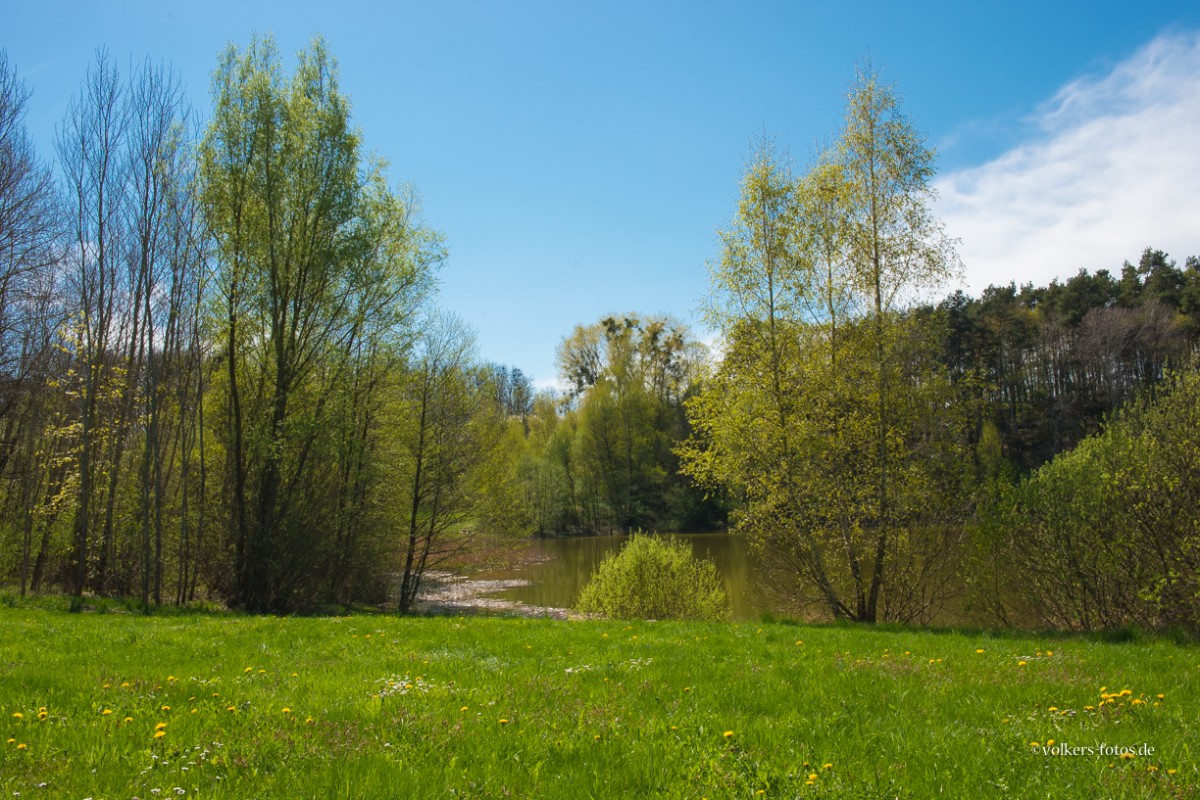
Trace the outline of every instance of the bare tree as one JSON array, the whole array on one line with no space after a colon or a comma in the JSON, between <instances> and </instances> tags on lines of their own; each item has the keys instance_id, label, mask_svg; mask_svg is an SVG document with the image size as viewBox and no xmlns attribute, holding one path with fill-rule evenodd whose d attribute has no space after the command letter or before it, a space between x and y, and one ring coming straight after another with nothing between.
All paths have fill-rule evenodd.
<instances>
[{"instance_id":1,"label":"bare tree","mask_svg":"<svg viewBox=\"0 0 1200 800\"><path fill-rule=\"evenodd\" d=\"M45 394L54 334L60 321L61 307L56 293L55 270L60 230L59 209L50 170L38 160L24 129L23 118L29 93L17 76L5 53L0 50L0 477L11 479L3 514L21 531L20 562L20 590L23 595L29 583L35 522L34 508L47 485L45 465L35 457L43 423L42 399Z\"/></svg>"}]
</instances>

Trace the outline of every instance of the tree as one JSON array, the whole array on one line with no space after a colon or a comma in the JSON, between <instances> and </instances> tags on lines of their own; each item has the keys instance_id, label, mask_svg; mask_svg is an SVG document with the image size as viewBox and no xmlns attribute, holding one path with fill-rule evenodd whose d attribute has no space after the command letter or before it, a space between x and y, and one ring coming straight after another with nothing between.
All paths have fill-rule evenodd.
<instances>
[{"instance_id":1,"label":"tree","mask_svg":"<svg viewBox=\"0 0 1200 800\"><path fill-rule=\"evenodd\" d=\"M1005 592L996 600L1025 617L1062 629L1113 629L1133 624L1153 628L1180 625L1194 629L1200 622L1200 470L1200 374L1194 366L1185 373L1170 376L1156 396L1145 396L1116 413L1105 430L1045 464L1015 486L1000 487L985 510L984 518L992 550L1006 566Z\"/></svg>"},{"instance_id":2,"label":"tree","mask_svg":"<svg viewBox=\"0 0 1200 800\"><path fill-rule=\"evenodd\" d=\"M890 537L912 512L897 493L894 478L904 465L894 463L890 444L896 440L893 415L904 388L891 345L895 340L891 328L897 303L912 299L916 293L941 283L956 270L957 261L952 242L946 238L941 223L932 215L934 152L900 110L899 97L893 85L883 83L878 72L868 62L849 95L845 126L839 141L839 160L844 164L852 211L850 231L851 268L856 291L868 300L876 389L876 495L869 522L877 531L870 588L862 618L875 621L879 595L885 581L885 566Z\"/></svg>"},{"instance_id":3,"label":"tree","mask_svg":"<svg viewBox=\"0 0 1200 800\"><path fill-rule=\"evenodd\" d=\"M505 420L494 402L495 386L489 381L486 368L478 369L473 362L474 339L459 319L438 315L424 324L414 360L402 382L397 429L400 433L397 485L405 491L399 506L405 509L400 546L400 583L398 608L401 614L413 610L424 575L462 548L462 539L455 540L448 534L461 528L478 508L487 475L483 472L505 433Z\"/></svg>"},{"instance_id":4,"label":"tree","mask_svg":"<svg viewBox=\"0 0 1200 800\"><path fill-rule=\"evenodd\" d=\"M233 601L254 610L283 610L312 599L322 574L336 520L328 518L338 473L331 452L333 397L363 363L359 355L381 344L402 350L414 309L428 290L430 270L442 258L439 240L415 223L415 206L390 189L382 175L383 164L363 162L358 133L351 127L348 101L339 88L335 63L320 38L300 54L295 74L285 81L272 40L253 40L243 53L230 46L214 75L215 110L201 152L201 178L207 221L217 240L218 262L215 284L220 296L227 494L234 555Z\"/></svg>"},{"instance_id":5,"label":"tree","mask_svg":"<svg viewBox=\"0 0 1200 800\"><path fill-rule=\"evenodd\" d=\"M110 397L117 378L110 355L122 307L118 295L124 295L120 269L123 246L124 162L122 158L127 122L119 76L106 54L100 52L86 78L81 95L73 101L56 143L70 198L74 303L78 316L75 355L76 367L83 377L80 418L79 485L72 560L74 594L81 597L87 581L100 448L106 438L115 446L121 434L107 429L100 397ZM100 554L99 574L104 575L111 544L111 524L106 527ZM120 471L110 466L109 499L115 500L114 482Z\"/></svg>"},{"instance_id":6,"label":"tree","mask_svg":"<svg viewBox=\"0 0 1200 800\"><path fill-rule=\"evenodd\" d=\"M680 528L700 499L689 495L679 477L674 445L686 436L682 402L697 375L704 358L686 328L672 319L629 315L607 317L592 325L580 325L561 343L558 354L560 374L571 385L575 407L568 411L574 425L568 444L561 440L546 453L565 466L575 512L575 526L590 530L627 531L642 527ZM570 450L556 449L565 443Z\"/></svg>"},{"instance_id":7,"label":"tree","mask_svg":"<svg viewBox=\"0 0 1200 800\"><path fill-rule=\"evenodd\" d=\"M821 156L810 172L797 181L767 142L761 143L745 175L735 226L722 234L722 259L712 270L713 299L706 312L726 341L721 368L688 407L695 433L682 450L687 471L707 486L726 486L742 499L736 525L812 588L831 615L872 622L880 616L881 595L889 570L896 572L895 590L882 608L893 619L926 615L947 583L945 528L930 528L942 489L950 487L961 431L937 416L948 399L948 381L934 361L935 344L919 316L906 313L902 305L951 269L954 252L928 210L933 155L899 112L895 92L868 69L848 99L846 128L836 145Z\"/></svg>"},{"instance_id":8,"label":"tree","mask_svg":"<svg viewBox=\"0 0 1200 800\"><path fill-rule=\"evenodd\" d=\"M48 461L63 461L64 448L40 446L52 443L42 436L50 412L52 371L58 350L53 346L63 315L62 293L57 277L57 262L61 255L62 216L50 169L39 161L22 122L29 93L0 49L0 442L0 476L12 478L0 525L19 532L19 586L24 595L31 578L36 511L47 491Z\"/></svg>"}]
</instances>

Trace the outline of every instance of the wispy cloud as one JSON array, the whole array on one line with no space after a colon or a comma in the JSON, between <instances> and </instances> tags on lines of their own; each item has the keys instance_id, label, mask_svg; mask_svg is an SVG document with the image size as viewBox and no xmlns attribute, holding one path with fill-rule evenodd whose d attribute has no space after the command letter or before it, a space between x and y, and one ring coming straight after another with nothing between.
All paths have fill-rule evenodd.
<instances>
[{"instance_id":1,"label":"wispy cloud","mask_svg":"<svg viewBox=\"0 0 1200 800\"><path fill-rule=\"evenodd\" d=\"M1135 260L1147 245L1165 250L1182 263L1186 256L1200 253L1200 32L1160 36L1106 74L1082 78L1065 86L1033 115L1033 138L981 166L951 172L938 180L938 209L949 234L960 239L967 289L975 294L990 284L1043 283L1075 274L1080 268L1117 270L1124 259Z\"/></svg>"}]
</instances>

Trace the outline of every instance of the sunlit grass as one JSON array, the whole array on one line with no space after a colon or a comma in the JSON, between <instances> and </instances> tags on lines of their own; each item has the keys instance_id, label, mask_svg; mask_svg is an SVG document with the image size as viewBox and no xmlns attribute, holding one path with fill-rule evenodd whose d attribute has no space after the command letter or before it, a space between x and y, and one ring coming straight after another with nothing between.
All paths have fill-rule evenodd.
<instances>
[{"instance_id":1,"label":"sunlit grass","mask_svg":"<svg viewBox=\"0 0 1200 800\"><path fill-rule=\"evenodd\" d=\"M0 740L0 796L73 798L252 797L933 797L1198 797L1194 738L1200 654L1196 647L1161 641L1112 644L1087 640L763 624L621 623L471 618L251 618L228 615L157 617L0 608ZM1103 746L1153 749L1153 755L1104 754ZM1097 749L1094 754L1050 755L1064 747Z\"/></svg>"}]
</instances>

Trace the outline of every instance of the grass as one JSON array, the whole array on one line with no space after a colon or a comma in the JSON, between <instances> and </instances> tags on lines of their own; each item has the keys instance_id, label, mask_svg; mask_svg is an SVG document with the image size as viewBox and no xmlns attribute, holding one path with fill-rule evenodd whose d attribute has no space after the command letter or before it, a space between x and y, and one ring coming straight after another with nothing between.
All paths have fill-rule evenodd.
<instances>
[{"instance_id":1,"label":"grass","mask_svg":"<svg viewBox=\"0 0 1200 800\"><path fill-rule=\"evenodd\" d=\"M623 623L481 618L261 618L222 614L146 616L0 607L0 740L0 796L28 798L294 798L677 797L682 798L1199 797L1200 779L1194 735L1200 696L1200 649L1164 640L1116 643L1074 638L763 624ZM1094 752L1055 756L1042 748L1065 745ZM1102 747L1142 748L1132 759L1101 752Z\"/></svg>"}]
</instances>

